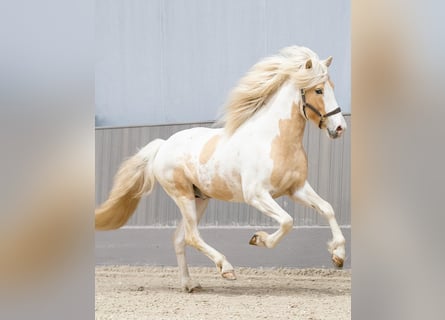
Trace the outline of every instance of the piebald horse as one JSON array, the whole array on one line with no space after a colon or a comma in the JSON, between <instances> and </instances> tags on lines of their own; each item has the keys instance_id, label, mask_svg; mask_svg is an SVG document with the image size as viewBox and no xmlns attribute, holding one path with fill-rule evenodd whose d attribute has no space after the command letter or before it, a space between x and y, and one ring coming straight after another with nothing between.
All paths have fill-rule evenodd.
<instances>
[{"instance_id":1,"label":"piebald horse","mask_svg":"<svg viewBox=\"0 0 445 320\"><path fill-rule=\"evenodd\" d=\"M321 61L313 51L304 47L292 46L283 49L276 55L262 59L250 69L231 93L220 121L222 128L194 128L178 132L166 140L158 139L151 142L122 164L116 176L109 197L95 212L95 226L97 230L110 230L123 226L135 210L142 195L150 193L157 181L178 206L183 218L175 231L174 244L182 286L188 293L201 286L190 277L185 255L185 246L189 245L202 252L214 262L224 279L236 280L234 269L225 256L206 243L200 236L198 224L211 198L235 202L245 202L278 222L279 229L271 234L261 231L255 232L249 244L273 249L293 227L293 218L275 202L274 198L286 195L297 202L316 209L329 223L334 238L327 244L335 266L342 267L345 256L345 239L337 223L333 208L314 191L307 180L308 164L302 141L306 120L311 121L332 138L339 138L346 128L346 123L334 95L333 84L327 73L333 57Z\"/></svg>"}]
</instances>

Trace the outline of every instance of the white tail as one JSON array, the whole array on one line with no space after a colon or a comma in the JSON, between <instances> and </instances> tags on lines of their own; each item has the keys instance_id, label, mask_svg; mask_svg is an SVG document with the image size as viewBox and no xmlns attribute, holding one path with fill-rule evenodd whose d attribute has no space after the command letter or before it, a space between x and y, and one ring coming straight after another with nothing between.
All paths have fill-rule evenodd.
<instances>
[{"instance_id":1,"label":"white tail","mask_svg":"<svg viewBox=\"0 0 445 320\"><path fill-rule=\"evenodd\" d=\"M107 230L116 229L124 225L134 212L141 198L145 194L149 194L153 189L155 182L152 165L154 159L160 147L165 141L161 139L156 139L148 144L132 157L123 162L119 170L114 179L113 186L108 199L95 211L95 230Z\"/></svg>"}]
</instances>

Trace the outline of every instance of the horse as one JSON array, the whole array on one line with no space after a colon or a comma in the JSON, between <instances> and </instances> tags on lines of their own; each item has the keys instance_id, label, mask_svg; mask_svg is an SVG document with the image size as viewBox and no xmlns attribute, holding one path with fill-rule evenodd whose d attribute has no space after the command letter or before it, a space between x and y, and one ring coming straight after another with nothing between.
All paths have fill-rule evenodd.
<instances>
[{"instance_id":1,"label":"horse","mask_svg":"<svg viewBox=\"0 0 445 320\"><path fill-rule=\"evenodd\" d=\"M345 239L338 225L332 206L315 192L307 181L308 163L302 141L306 122L312 122L334 139L339 138L346 129L346 123L334 95L334 85L327 72L333 57L322 60L309 47L291 46L281 50L276 54L262 59L251 68L231 92L217 126L210 128L198 127L177 132L166 140L156 139L149 143L130 158L123 162L115 177L108 199L95 212L95 230L111 230L123 226L134 212L142 196L150 193L157 181L178 206L183 218L175 230L173 242L179 269L182 288L189 293L202 286L190 276L185 255L186 245L197 249L213 261L222 277L229 280L236 280L234 269L224 255L206 243L198 232L198 224L211 198L234 202L244 202L277 221L280 227L272 235L262 231L256 232L248 242L252 245L273 249L293 227L293 218L273 200L284 195L301 204L313 208L328 220L333 238L327 245L334 265L341 268L345 258Z\"/></svg>"}]
</instances>

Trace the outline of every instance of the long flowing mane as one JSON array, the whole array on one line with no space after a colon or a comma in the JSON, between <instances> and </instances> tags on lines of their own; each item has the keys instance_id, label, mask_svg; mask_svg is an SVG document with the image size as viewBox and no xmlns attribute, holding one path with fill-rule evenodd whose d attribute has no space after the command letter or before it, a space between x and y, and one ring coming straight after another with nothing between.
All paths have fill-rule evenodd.
<instances>
[{"instance_id":1,"label":"long flowing mane","mask_svg":"<svg viewBox=\"0 0 445 320\"><path fill-rule=\"evenodd\" d=\"M318 55L306 47L292 46L283 49L276 55L264 58L254 65L240 81L230 94L224 109L224 113L218 123L224 125L225 130L229 135L233 134L236 130L254 114L265 105L265 104L287 80L294 81L296 88L308 88L327 80L327 67L320 62ZM312 68L306 70L305 65L309 58L312 62Z\"/></svg>"}]
</instances>

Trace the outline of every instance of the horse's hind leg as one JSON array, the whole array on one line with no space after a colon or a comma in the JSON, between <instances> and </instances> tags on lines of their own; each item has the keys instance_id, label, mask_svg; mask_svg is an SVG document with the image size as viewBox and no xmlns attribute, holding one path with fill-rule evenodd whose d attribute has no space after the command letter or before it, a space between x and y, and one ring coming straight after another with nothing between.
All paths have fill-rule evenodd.
<instances>
[{"instance_id":1,"label":"horse's hind leg","mask_svg":"<svg viewBox=\"0 0 445 320\"><path fill-rule=\"evenodd\" d=\"M227 279L232 280L236 279L232 265L227 260L225 256L203 241L200 235L197 227L199 219L198 220L197 204L194 199L189 198L182 196L173 198L180 210L183 216L182 227L182 231L178 231L178 236L179 240L183 237L186 244L191 246L202 252L214 262L222 276ZM179 262L182 266L186 266L185 255L179 254ZM181 244L177 247L181 250Z\"/></svg>"},{"instance_id":2,"label":"horse's hind leg","mask_svg":"<svg viewBox=\"0 0 445 320\"><path fill-rule=\"evenodd\" d=\"M191 292L195 289L201 287L197 281L191 279L188 268L185 255L185 232L184 223L182 219L174 234L174 244L180 275L181 282L182 286L186 291ZM204 200L196 197L195 203L196 207L197 222L198 224L203 215L207 206L209 201L208 199Z\"/></svg>"},{"instance_id":3,"label":"horse's hind leg","mask_svg":"<svg viewBox=\"0 0 445 320\"><path fill-rule=\"evenodd\" d=\"M304 186L296 191L295 191L292 197L294 200L312 208L316 209L319 213L327 219L330 225L333 237L332 241L328 243L328 248L332 256L333 263L338 267L342 268L345 257L345 239L339 227L335 217L334 211L331 205L320 197L312 188L308 182L306 181Z\"/></svg>"}]
</instances>

